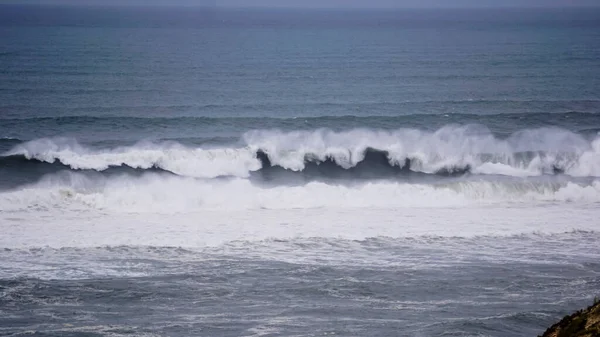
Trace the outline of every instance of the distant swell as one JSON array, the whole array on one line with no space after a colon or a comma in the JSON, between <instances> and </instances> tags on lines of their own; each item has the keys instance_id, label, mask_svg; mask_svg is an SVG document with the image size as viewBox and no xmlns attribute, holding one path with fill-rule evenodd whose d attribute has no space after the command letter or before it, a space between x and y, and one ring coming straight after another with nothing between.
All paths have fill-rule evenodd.
<instances>
[{"instance_id":1,"label":"distant swell","mask_svg":"<svg viewBox=\"0 0 600 337\"><path fill-rule=\"evenodd\" d=\"M268 178L282 174L294 174L314 177L373 178L412 174L452 176L469 173L478 175L535 176L550 174L564 174L579 177L600 177L600 137L590 138L566 130L550 128L523 130L501 140L483 126L458 126L450 125L433 132L411 129L401 129L394 131L359 129L343 132L337 132L325 129L287 132L272 130L252 131L245 134L242 139L243 145L212 147L189 147L176 142L141 142L135 145L102 149L86 147L71 139L57 138L36 140L20 144L0 157L0 168L17 170L26 165L52 164L53 169L66 169L104 171L117 168L128 168L138 170L163 170L177 175L199 178L234 177L246 178L258 175Z\"/></svg>"},{"instance_id":2,"label":"distant swell","mask_svg":"<svg viewBox=\"0 0 600 337\"><path fill-rule=\"evenodd\" d=\"M581 133L596 134L600 128L600 119L596 113L574 111L555 113L534 112L528 113L502 113L477 115L465 113L442 113L430 114L420 113L396 115L392 114L372 115L368 116L344 115L281 117L245 117L224 115L220 117L190 116L174 114L171 118L154 116L148 112L149 107L139 108L141 114L148 115L148 117L134 117L120 112L125 111L131 114L131 107L125 107L107 116L93 116L79 115L55 117L0 118L0 130L5 129L7 133L20 128L27 130L33 125L43 134L45 130L85 127L90 130L103 130L118 127L132 128L144 130L172 130L175 135L177 130L202 129L213 128L217 130L233 130L238 131L264 128L292 130L313 130L323 127L338 130L348 130L360 125L374 129L394 130L401 127L434 130L450 123L464 124L476 120L486 125L496 134L506 135L518 128L527 127L531 128L558 125ZM15 107L17 110L24 107Z\"/></svg>"},{"instance_id":3,"label":"distant swell","mask_svg":"<svg viewBox=\"0 0 600 337\"><path fill-rule=\"evenodd\" d=\"M16 138L10 137L0 137L0 146L9 146L13 145L13 146L22 142L21 140Z\"/></svg>"}]
</instances>

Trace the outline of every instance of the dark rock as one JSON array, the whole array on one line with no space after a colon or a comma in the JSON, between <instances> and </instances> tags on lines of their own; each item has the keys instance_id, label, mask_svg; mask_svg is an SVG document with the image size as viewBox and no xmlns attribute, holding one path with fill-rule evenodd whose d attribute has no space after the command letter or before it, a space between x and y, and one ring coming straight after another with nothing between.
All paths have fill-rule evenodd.
<instances>
[{"instance_id":1,"label":"dark rock","mask_svg":"<svg viewBox=\"0 0 600 337\"><path fill-rule=\"evenodd\" d=\"M572 315L566 316L559 322L550 327L541 337L600 337L600 300L596 299L593 305L583 310L578 311Z\"/></svg>"}]
</instances>

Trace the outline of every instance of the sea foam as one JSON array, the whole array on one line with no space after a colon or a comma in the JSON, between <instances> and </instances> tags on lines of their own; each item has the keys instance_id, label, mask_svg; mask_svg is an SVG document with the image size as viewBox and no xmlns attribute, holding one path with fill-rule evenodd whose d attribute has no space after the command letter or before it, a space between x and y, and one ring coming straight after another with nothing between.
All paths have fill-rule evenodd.
<instances>
[{"instance_id":1,"label":"sea foam","mask_svg":"<svg viewBox=\"0 0 600 337\"><path fill-rule=\"evenodd\" d=\"M371 165L365 161L370 152L380 153L390 167L428 174L435 174L447 172L467 172L484 175L504 175L522 177L561 173L577 177L600 177L600 136L590 138L565 130L554 128L547 128L523 130L504 138L495 137L487 128L476 125L460 126L450 125L433 132L411 129L401 129L393 131L358 129L341 132L324 129L286 132L275 130L255 130L243 134L240 144L226 145L208 148L187 146L174 142L142 142L129 146L101 149L81 145L76 140L63 138L39 139L17 145L3 156L22 156L28 159L51 163L59 162L73 169L102 171L112 167L126 166L139 169L158 168L178 175L197 178L236 177L247 178L252 173L272 166L295 172L301 172L311 165L329 162L345 170L356 167L360 164Z\"/></svg>"}]
</instances>

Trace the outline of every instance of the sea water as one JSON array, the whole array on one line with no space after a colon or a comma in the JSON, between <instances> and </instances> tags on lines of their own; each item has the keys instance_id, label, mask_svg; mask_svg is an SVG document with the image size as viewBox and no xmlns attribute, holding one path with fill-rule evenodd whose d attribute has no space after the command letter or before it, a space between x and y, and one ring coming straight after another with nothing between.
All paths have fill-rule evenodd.
<instances>
[{"instance_id":1,"label":"sea water","mask_svg":"<svg viewBox=\"0 0 600 337\"><path fill-rule=\"evenodd\" d=\"M506 10L247 10L208 8L60 7L0 5L0 334L54 336L323 336L537 336L560 317L591 303L600 292L600 11L568 9Z\"/></svg>"}]
</instances>

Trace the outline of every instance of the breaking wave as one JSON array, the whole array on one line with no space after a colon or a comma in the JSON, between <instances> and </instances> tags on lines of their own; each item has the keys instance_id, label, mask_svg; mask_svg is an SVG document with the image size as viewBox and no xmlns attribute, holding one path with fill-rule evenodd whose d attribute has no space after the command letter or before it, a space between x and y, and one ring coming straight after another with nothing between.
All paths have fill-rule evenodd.
<instances>
[{"instance_id":1,"label":"breaking wave","mask_svg":"<svg viewBox=\"0 0 600 337\"><path fill-rule=\"evenodd\" d=\"M498 138L485 127L476 125L459 126L450 125L433 132L414 129L401 129L393 131L361 129L339 132L326 129L286 132L274 130L258 130L245 133L239 143L214 147L189 147L176 142L141 142L134 145L101 149L84 146L73 139L57 138L45 138L18 144L0 158L0 167L25 159L22 164L32 161L61 165L68 169L104 171L118 166L144 170L159 169L181 176L199 178L233 177L246 178L256 173L268 176L280 171L330 177L343 176L370 176L415 173L443 175L459 175L467 173L479 175L499 175L523 177L560 173L576 177L600 177L600 138L597 134L588 137L562 129L546 128L522 130L504 138Z\"/></svg>"}]
</instances>

